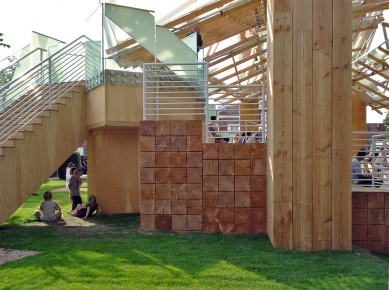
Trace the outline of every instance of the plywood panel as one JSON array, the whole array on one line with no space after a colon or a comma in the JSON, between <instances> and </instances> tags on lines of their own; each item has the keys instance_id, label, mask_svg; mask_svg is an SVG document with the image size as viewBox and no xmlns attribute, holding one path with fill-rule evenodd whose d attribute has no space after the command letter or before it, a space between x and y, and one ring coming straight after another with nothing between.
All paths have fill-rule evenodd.
<instances>
[{"instance_id":1,"label":"plywood panel","mask_svg":"<svg viewBox=\"0 0 389 290\"><path fill-rule=\"evenodd\" d=\"M79 93L74 93L74 98L66 98L66 105L59 105L59 110L50 112L50 117L42 119L41 125L34 125L32 133L25 134L25 139L16 141L15 148L4 148L5 156L0 159L0 224L4 223L11 214L58 168L87 138L86 101L85 89L78 88ZM41 195L38 199L42 199Z\"/></svg>"},{"instance_id":2,"label":"plywood panel","mask_svg":"<svg viewBox=\"0 0 389 290\"><path fill-rule=\"evenodd\" d=\"M87 93L87 124L89 129L99 126L105 125L106 113L106 101L105 97L106 93L106 85L102 85L92 90Z\"/></svg>"},{"instance_id":3,"label":"plywood panel","mask_svg":"<svg viewBox=\"0 0 389 290\"><path fill-rule=\"evenodd\" d=\"M88 147L89 151L88 156L88 181L89 193L94 194L101 205L104 213L110 214L121 213L135 213L139 212L139 135L139 129L95 129L88 139ZM152 170L154 168L146 168Z\"/></svg>"},{"instance_id":4,"label":"plywood panel","mask_svg":"<svg viewBox=\"0 0 389 290\"><path fill-rule=\"evenodd\" d=\"M365 132L366 130L366 105L361 98L358 97L352 94L352 132ZM352 142L353 146L352 145L353 154L352 152L353 156L359 150L366 147L366 141L362 140L357 140L360 139L366 139L366 134L359 134L357 135L352 135L352 139L356 139L356 140Z\"/></svg>"},{"instance_id":5,"label":"plywood panel","mask_svg":"<svg viewBox=\"0 0 389 290\"><path fill-rule=\"evenodd\" d=\"M114 85L106 84L107 88L106 93L106 123L111 126L116 125L125 125L130 126L139 127L139 123L143 118L143 93L141 85L137 86L128 86Z\"/></svg>"},{"instance_id":6,"label":"plywood panel","mask_svg":"<svg viewBox=\"0 0 389 290\"><path fill-rule=\"evenodd\" d=\"M253 121L257 123L258 124L260 121L259 105L258 104L259 99L258 99L254 102L246 103L242 103L240 106L240 125L245 131L255 133L258 131L258 125L254 125L253 126ZM257 114L254 117L253 114Z\"/></svg>"}]
</instances>

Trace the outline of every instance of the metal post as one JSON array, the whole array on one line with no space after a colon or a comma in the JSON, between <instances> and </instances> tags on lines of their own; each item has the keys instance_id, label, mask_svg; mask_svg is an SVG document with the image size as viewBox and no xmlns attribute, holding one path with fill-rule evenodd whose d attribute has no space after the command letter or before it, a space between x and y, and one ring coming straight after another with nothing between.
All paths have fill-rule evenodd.
<instances>
[{"instance_id":1,"label":"metal post","mask_svg":"<svg viewBox=\"0 0 389 290\"><path fill-rule=\"evenodd\" d=\"M6 92L5 90L1 96L2 103L2 107L1 111L3 112L5 109L5 102L6 96Z\"/></svg>"},{"instance_id":2,"label":"metal post","mask_svg":"<svg viewBox=\"0 0 389 290\"><path fill-rule=\"evenodd\" d=\"M44 65L41 65L41 72L40 74L41 80L42 85L44 80L44 76L43 72L44 70ZM43 51L44 50L40 49L40 63L43 59Z\"/></svg>"},{"instance_id":3,"label":"metal post","mask_svg":"<svg viewBox=\"0 0 389 290\"><path fill-rule=\"evenodd\" d=\"M147 77L146 79L147 71L147 66L145 62L143 65L143 120L146 120L146 95Z\"/></svg>"},{"instance_id":4,"label":"metal post","mask_svg":"<svg viewBox=\"0 0 389 290\"><path fill-rule=\"evenodd\" d=\"M206 143L209 143L209 136L208 132L209 128L208 129L209 115L209 111L208 107L209 99L209 93L208 88L209 90L208 83L208 73L209 75L208 68L208 63L206 62L204 66L205 74L205 112L206 131Z\"/></svg>"},{"instance_id":5,"label":"metal post","mask_svg":"<svg viewBox=\"0 0 389 290\"><path fill-rule=\"evenodd\" d=\"M266 125L265 127L266 117L266 103L264 91L264 85L262 85L262 103L261 124L262 131L261 142L264 143L265 141L265 131Z\"/></svg>"},{"instance_id":6,"label":"metal post","mask_svg":"<svg viewBox=\"0 0 389 290\"><path fill-rule=\"evenodd\" d=\"M52 107L52 77L51 60L53 59L49 58L48 60L48 64L49 80L49 108L51 111Z\"/></svg>"}]
</instances>

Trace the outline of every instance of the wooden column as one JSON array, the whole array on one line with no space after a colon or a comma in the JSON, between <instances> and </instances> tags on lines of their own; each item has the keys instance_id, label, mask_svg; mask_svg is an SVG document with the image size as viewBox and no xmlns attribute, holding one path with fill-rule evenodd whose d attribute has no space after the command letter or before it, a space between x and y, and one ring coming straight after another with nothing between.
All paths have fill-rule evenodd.
<instances>
[{"instance_id":1,"label":"wooden column","mask_svg":"<svg viewBox=\"0 0 389 290\"><path fill-rule=\"evenodd\" d=\"M339 250L351 250L351 120L351 2L347 0L268 0L268 110L268 230L269 236L274 246L305 251Z\"/></svg>"}]
</instances>

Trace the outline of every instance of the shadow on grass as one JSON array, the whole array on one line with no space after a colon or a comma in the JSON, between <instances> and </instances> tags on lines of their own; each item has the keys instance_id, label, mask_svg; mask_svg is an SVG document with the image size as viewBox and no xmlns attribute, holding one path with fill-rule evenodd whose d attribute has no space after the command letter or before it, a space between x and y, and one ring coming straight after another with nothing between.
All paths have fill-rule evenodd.
<instances>
[{"instance_id":1,"label":"shadow on grass","mask_svg":"<svg viewBox=\"0 0 389 290\"><path fill-rule=\"evenodd\" d=\"M237 289L286 289L290 288L303 289L387 289L387 263L370 259L366 256L348 252L334 251L315 253L305 253L280 249L274 249L266 235L227 235L219 233L179 233L159 231L147 231L139 229L139 215L126 215L95 216L86 220L65 216L66 224L55 223L47 225L40 223L32 223L17 227L8 227L0 231L1 239L0 246L43 251L35 256L3 265L0 269L23 272L20 268L30 265L38 269L32 277L34 281L33 288L43 287L50 281L56 281L56 285L65 287L69 283L80 283L91 286L94 280L107 279L114 279L116 287L126 287L130 285L157 285L163 289L167 289L173 285L185 288L195 288L193 284L209 289L230 287ZM14 288L22 285L16 280ZM23 273L28 276L32 274Z\"/></svg>"}]
</instances>

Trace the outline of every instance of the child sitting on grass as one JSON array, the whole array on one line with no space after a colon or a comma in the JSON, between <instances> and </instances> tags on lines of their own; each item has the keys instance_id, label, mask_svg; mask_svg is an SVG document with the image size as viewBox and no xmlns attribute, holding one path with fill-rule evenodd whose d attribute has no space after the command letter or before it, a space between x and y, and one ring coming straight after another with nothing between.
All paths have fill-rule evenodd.
<instances>
[{"instance_id":1,"label":"child sitting on grass","mask_svg":"<svg viewBox=\"0 0 389 290\"><path fill-rule=\"evenodd\" d=\"M52 194L50 191L46 191L43 196L44 200L44 201L41 202L39 210L36 210L34 213L38 221L47 222L51 222L56 221L62 218L62 215L61 208L58 204L58 203L52 200Z\"/></svg>"},{"instance_id":2,"label":"child sitting on grass","mask_svg":"<svg viewBox=\"0 0 389 290\"><path fill-rule=\"evenodd\" d=\"M101 209L97 203L96 201L96 197L94 195L90 195L88 200L88 204L85 206L81 204L78 204L76 208L72 211L71 210L70 214L76 216L80 218L86 219L88 217L92 216L92 215L96 210L98 216L101 212Z\"/></svg>"}]
</instances>

